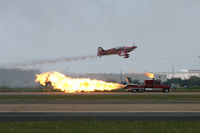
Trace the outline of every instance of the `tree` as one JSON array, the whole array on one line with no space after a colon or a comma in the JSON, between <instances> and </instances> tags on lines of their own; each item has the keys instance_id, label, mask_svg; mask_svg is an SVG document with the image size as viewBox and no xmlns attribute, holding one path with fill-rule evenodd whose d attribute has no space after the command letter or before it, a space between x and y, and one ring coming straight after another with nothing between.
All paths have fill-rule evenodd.
<instances>
[{"instance_id":1,"label":"tree","mask_svg":"<svg viewBox=\"0 0 200 133\"><path fill-rule=\"evenodd\" d=\"M177 78L167 79L167 81L162 84L170 85L174 84L175 87L189 87L200 86L200 78L195 76L191 76L191 78L182 80L183 79Z\"/></svg>"}]
</instances>

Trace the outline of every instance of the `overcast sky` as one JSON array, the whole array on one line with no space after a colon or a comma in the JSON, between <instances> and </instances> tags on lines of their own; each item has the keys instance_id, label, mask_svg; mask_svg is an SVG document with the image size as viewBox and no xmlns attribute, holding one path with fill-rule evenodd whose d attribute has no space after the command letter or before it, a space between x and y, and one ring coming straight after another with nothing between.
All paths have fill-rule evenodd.
<instances>
[{"instance_id":1,"label":"overcast sky","mask_svg":"<svg viewBox=\"0 0 200 133\"><path fill-rule=\"evenodd\" d=\"M90 59L86 60L34 66L29 68L36 68L45 71L57 70L64 72L104 72L115 73L120 71L120 67L125 72L158 72L171 71L173 65L176 71L183 68L196 69L200 69L200 59L197 58L200 54L200 0L0 0L0 55L1 65L12 63L30 62L34 60L53 59L57 58L96 55L99 46L107 49L118 46L131 46L133 42L139 47L130 54L130 58L125 59L116 55L107 57Z\"/></svg>"}]
</instances>

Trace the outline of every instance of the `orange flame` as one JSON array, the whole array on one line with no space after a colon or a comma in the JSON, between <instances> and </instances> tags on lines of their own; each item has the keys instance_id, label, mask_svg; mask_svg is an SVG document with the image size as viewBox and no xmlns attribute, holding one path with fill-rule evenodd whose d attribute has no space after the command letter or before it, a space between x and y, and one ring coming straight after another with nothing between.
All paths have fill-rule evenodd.
<instances>
[{"instance_id":1,"label":"orange flame","mask_svg":"<svg viewBox=\"0 0 200 133\"><path fill-rule=\"evenodd\" d=\"M111 90L119 89L120 88L125 86L117 83L109 83L104 81L98 80L92 80L88 78L75 78L67 77L63 74L58 72L48 72L46 73L36 74L36 78L35 82L39 82L41 85L46 86L46 83L49 82L50 82L54 89L60 89L60 90L65 92L68 93L80 92L84 91L88 92L98 90L98 91Z\"/></svg>"},{"instance_id":2,"label":"orange flame","mask_svg":"<svg viewBox=\"0 0 200 133\"><path fill-rule=\"evenodd\" d=\"M154 74L152 73L144 73L144 75L149 76L147 77L153 79L154 78Z\"/></svg>"}]
</instances>

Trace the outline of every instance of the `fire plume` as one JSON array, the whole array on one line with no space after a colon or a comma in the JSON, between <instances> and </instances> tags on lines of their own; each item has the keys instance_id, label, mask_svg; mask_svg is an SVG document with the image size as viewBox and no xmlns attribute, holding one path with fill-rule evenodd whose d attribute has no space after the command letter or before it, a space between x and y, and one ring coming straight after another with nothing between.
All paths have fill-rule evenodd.
<instances>
[{"instance_id":1,"label":"fire plume","mask_svg":"<svg viewBox=\"0 0 200 133\"><path fill-rule=\"evenodd\" d=\"M47 73L36 74L36 78L35 82L39 82L41 85L46 86L46 83L51 83L54 89L60 89L60 90L65 92L66 93L72 93L81 92L83 91L88 92L97 90L99 91L103 91L107 90L108 91L118 89L125 86L122 85L117 83L112 83L99 80L94 79L94 80L87 78L74 78L68 77L61 73L57 72L45 72Z\"/></svg>"},{"instance_id":2,"label":"fire plume","mask_svg":"<svg viewBox=\"0 0 200 133\"><path fill-rule=\"evenodd\" d=\"M149 78L153 79L154 78L154 74L152 73L144 73L144 75L145 75Z\"/></svg>"}]
</instances>

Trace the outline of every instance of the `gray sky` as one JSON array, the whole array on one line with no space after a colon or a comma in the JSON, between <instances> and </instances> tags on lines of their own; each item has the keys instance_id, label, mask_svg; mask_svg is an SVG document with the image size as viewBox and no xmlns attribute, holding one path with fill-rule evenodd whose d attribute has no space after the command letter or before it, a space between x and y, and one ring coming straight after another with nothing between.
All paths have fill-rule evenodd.
<instances>
[{"instance_id":1,"label":"gray sky","mask_svg":"<svg viewBox=\"0 0 200 133\"><path fill-rule=\"evenodd\" d=\"M47 71L56 70L66 72L119 72L120 68L126 72L132 71L137 72L143 72L147 71L156 72L170 71L173 65L177 71L182 68L200 69L200 59L198 59L200 47L200 0L16 0L0 0L0 53L1 65L16 63L23 63L38 60L92 55L96 55L97 51L97 47L101 46L106 49L118 46L131 46L133 42L138 46L137 50L131 53L129 59L125 59L116 55L114 56L77 61L66 62L47 65L38 65L30 68L35 68Z\"/></svg>"}]
</instances>

